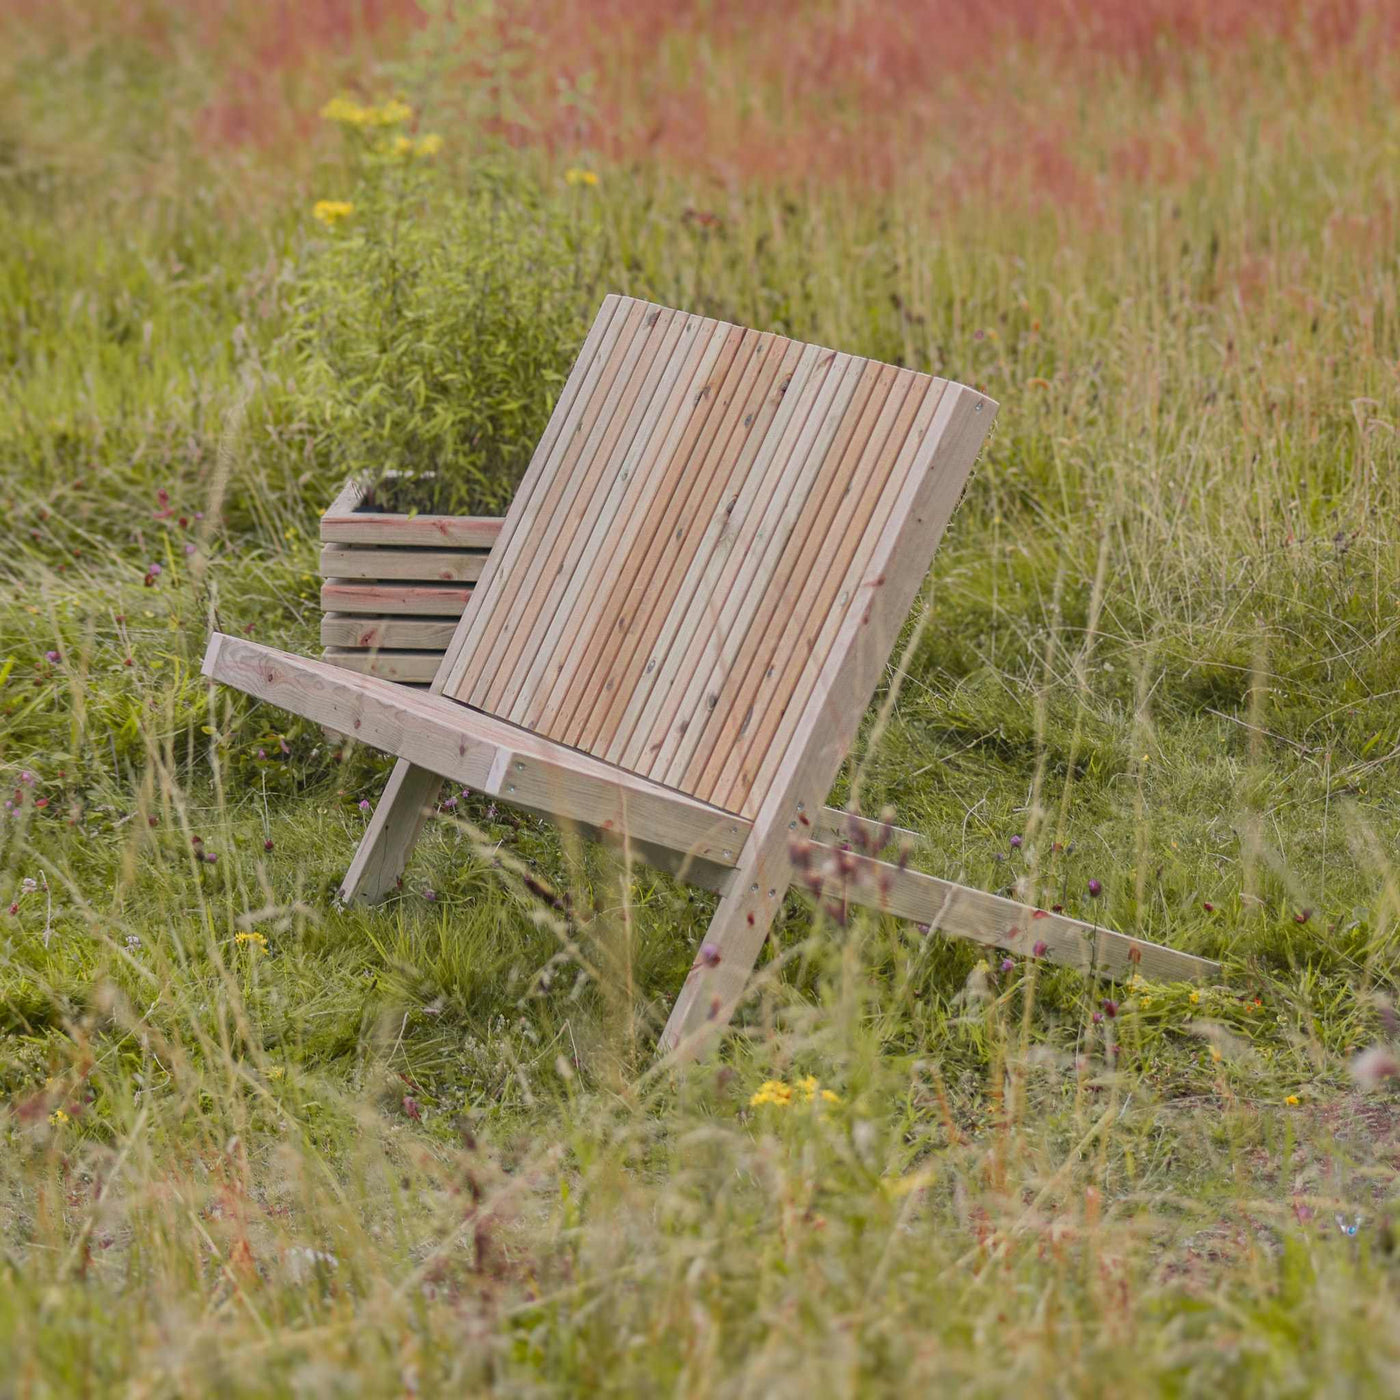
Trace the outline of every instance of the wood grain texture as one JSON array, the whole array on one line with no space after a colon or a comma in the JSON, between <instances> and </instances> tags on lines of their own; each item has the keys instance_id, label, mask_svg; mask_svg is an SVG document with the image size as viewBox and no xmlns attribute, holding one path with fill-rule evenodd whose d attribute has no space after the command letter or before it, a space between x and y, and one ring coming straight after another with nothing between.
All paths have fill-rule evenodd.
<instances>
[{"instance_id":1,"label":"wood grain texture","mask_svg":"<svg viewBox=\"0 0 1400 1400\"><path fill-rule=\"evenodd\" d=\"M330 612L321 616L320 639L324 646L365 650L408 649L435 653L440 660L456 629L457 621L455 617L428 618L363 615Z\"/></svg>"},{"instance_id":2,"label":"wood grain texture","mask_svg":"<svg viewBox=\"0 0 1400 1400\"><path fill-rule=\"evenodd\" d=\"M413 685L427 685L432 681L441 663L442 653L438 651L390 650L367 650L326 647L322 659L338 668L358 674L373 676L389 681Z\"/></svg>"},{"instance_id":3,"label":"wood grain texture","mask_svg":"<svg viewBox=\"0 0 1400 1400\"><path fill-rule=\"evenodd\" d=\"M341 579L327 579L320 589L320 604L324 611L346 614L440 616L460 619L473 595L473 586L458 584L413 584L366 582Z\"/></svg>"},{"instance_id":4,"label":"wood grain texture","mask_svg":"<svg viewBox=\"0 0 1400 1400\"><path fill-rule=\"evenodd\" d=\"M485 550L445 550L391 547L367 547L338 544L323 545L320 560L320 573L323 578L393 580L428 582L473 582L480 577L488 556Z\"/></svg>"}]
</instances>

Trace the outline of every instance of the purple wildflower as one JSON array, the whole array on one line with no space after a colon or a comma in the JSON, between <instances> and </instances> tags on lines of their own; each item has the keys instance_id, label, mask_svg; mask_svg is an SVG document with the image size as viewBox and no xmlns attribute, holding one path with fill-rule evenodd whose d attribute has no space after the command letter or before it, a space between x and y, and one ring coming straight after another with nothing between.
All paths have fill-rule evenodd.
<instances>
[{"instance_id":1,"label":"purple wildflower","mask_svg":"<svg viewBox=\"0 0 1400 1400\"><path fill-rule=\"evenodd\" d=\"M1101 882L1097 879L1089 879L1087 888L1090 896L1096 898L1100 896L1103 888Z\"/></svg>"},{"instance_id":2,"label":"purple wildflower","mask_svg":"<svg viewBox=\"0 0 1400 1400\"><path fill-rule=\"evenodd\" d=\"M371 809L371 804L368 799L362 798L358 804L359 809L363 812L369 812Z\"/></svg>"},{"instance_id":3,"label":"purple wildflower","mask_svg":"<svg viewBox=\"0 0 1400 1400\"><path fill-rule=\"evenodd\" d=\"M1048 950L1048 944L1043 940L1037 940L1033 947L1033 955L1038 958L1045 956Z\"/></svg>"}]
</instances>

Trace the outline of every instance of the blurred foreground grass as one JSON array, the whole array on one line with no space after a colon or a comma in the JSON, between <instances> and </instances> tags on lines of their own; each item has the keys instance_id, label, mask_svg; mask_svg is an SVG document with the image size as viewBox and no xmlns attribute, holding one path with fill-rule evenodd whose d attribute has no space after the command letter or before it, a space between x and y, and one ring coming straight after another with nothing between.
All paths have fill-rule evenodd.
<instances>
[{"instance_id":1,"label":"blurred foreground grass","mask_svg":"<svg viewBox=\"0 0 1400 1400\"><path fill-rule=\"evenodd\" d=\"M192 28L163 46L143 36L154 5L82 36L21 13L0 47L0 363L0 1089L0 1394L460 1393L462 1389L759 1395L899 1390L1321 1394L1394 1389L1398 1366L1394 1096L1358 1094L1348 1065L1390 1035L1397 969L1400 696L1394 59L1362 39L1324 55L1278 38L1232 52L1229 74L1198 50L1131 80L1101 57L1063 73L1016 49L983 82L1066 121L1082 168L947 199L942 146L920 147L893 183L712 179L671 162L501 145L498 101L464 105L427 32L304 61L287 79L312 132L286 152L217 144L191 119L221 61ZM650 1043L708 917L709 900L466 795L432 825L399 898L378 912L336 911L330 898L381 782L382 761L201 682L197 666L211 622L302 652L316 650L315 519L348 469L435 467L470 506L500 504L593 306L614 288L976 382L1003 403L997 432L940 554L891 724L856 756L862 799L928 836L919 864L1224 960L1220 988L1094 987L881 919L836 929L795 897L726 1056L678 1082L648 1071ZM313 121L341 80L372 97L400 89L443 150L413 165ZM1204 157L1140 179L1097 154L1146 129ZM310 217L320 198L357 206L330 228Z\"/></svg>"}]
</instances>

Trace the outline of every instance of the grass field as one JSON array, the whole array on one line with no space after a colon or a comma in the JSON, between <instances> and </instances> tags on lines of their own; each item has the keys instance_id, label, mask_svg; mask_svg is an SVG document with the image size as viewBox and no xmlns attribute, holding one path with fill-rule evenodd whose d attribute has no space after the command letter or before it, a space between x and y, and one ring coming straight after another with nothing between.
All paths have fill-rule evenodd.
<instances>
[{"instance_id":1,"label":"grass field","mask_svg":"<svg viewBox=\"0 0 1400 1400\"><path fill-rule=\"evenodd\" d=\"M1389 5L1196 0L713 4L17 0L0 20L0 1396L618 1394L1367 1394L1400 1386L1400 1105L1395 1092L1400 923L1400 24ZM909 625L891 721L866 731L838 789L926 834L915 864L1222 961L1219 986L1097 985L875 916L839 928L794 894L723 1054L681 1077L652 1071L650 1048L711 911L709 899L465 793L432 824L398 897L376 911L336 909L332 897L387 770L381 758L202 681L198 664L212 626L309 654L317 650L316 519L349 471L435 468L444 506L502 509L597 303L616 289L973 382L1002 403L998 424Z\"/></svg>"}]
</instances>

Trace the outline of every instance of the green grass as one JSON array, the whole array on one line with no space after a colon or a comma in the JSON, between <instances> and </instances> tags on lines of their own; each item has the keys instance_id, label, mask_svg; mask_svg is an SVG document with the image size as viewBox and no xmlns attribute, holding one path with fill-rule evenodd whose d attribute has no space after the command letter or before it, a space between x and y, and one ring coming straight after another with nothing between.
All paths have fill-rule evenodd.
<instances>
[{"instance_id":1,"label":"green grass","mask_svg":"<svg viewBox=\"0 0 1400 1400\"><path fill-rule=\"evenodd\" d=\"M539 152L503 150L443 102L444 154L398 204L365 154L318 135L289 157L210 154L182 124L216 59L99 33L64 60L29 30L0 62L0 547L0 978L0 1395L614 1393L1350 1394L1391 1389L1400 1357L1394 1090L1359 1091L1351 1060L1388 1036L1399 970L1400 575L1395 115L1367 68L1260 48L1228 94L1209 65L1181 65L1159 93L1103 74L1073 139L1095 152L1118 130L1194 110L1212 157L1155 188L1104 179L1093 209L1013 188L942 202L933 152L893 189L738 182L720 190L662 161L600 164L598 186L572 184ZM343 475L392 445L449 475L469 439L472 493L502 496L548 406L549 346L491 356L490 307L454 269L516 254L479 219L499 208L532 220L528 290L552 325L582 327L604 289L640 294L976 382L1002 403L998 426L908 626L889 723L870 721L838 789L924 833L916 864L1223 961L1218 987L1099 987L872 916L840 929L793 895L724 1053L683 1077L655 1073L650 1048L711 911L711 899L470 796L430 825L398 897L376 911L336 909L332 896L387 769L381 758L202 681L197 666L212 625L309 654L316 645L315 522ZM417 307L359 344L392 252L391 282L421 274ZM812 1075L838 1099L751 1105L761 1083ZM356 194L360 222L329 232L308 219L311 199ZM453 380L465 343L492 369L469 413ZM416 216L415 237L388 242L396 209Z\"/></svg>"}]
</instances>

